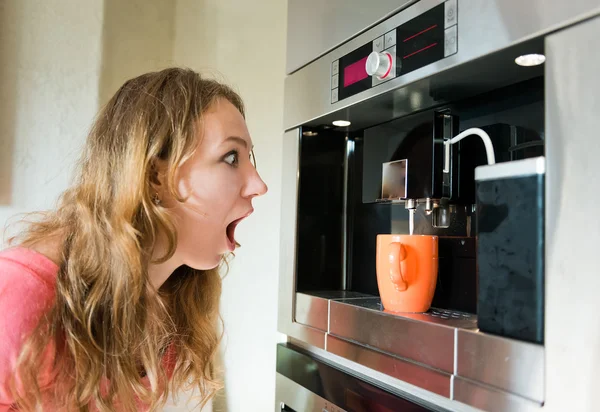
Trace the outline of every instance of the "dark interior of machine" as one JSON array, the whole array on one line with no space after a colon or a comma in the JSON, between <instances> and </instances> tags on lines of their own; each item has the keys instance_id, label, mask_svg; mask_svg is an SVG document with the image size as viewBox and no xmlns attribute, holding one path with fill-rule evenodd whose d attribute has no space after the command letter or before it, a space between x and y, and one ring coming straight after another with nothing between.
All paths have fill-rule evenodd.
<instances>
[{"instance_id":1,"label":"dark interior of machine","mask_svg":"<svg viewBox=\"0 0 600 412\"><path fill-rule=\"evenodd\" d=\"M375 266L377 234L408 233L408 212L402 203L378 202L381 192L381 164L395 159L398 143L413 140L413 145L422 145L431 152L431 131L434 112L445 111L459 118L459 132L475 126L486 130L494 142L496 161L503 162L544 155L544 76L530 79L454 102L397 118L385 123L350 132L330 127L304 127L300 145L300 170L297 239L297 255L296 290L304 293L345 290L378 296L377 280ZM477 285L474 233L458 238L451 236L440 242L439 276L433 306L462 311L476 313ZM484 146L476 137L464 139L462 153L469 153L469 167L460 172L459 180L464 194L463 203L474 203L474 166L486 164ZM431 162L425 157L412 161Z\"/></svg>"}]
</instances>

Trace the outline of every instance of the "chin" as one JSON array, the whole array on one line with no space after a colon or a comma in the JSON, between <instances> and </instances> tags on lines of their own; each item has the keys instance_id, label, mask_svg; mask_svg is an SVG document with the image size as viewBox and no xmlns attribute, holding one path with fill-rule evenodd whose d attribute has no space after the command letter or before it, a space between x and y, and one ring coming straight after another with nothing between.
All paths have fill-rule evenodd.
<instances>
[{"instance_id":1,"label":"chin","mask_svg":"<svg viewBox=\"0 0 600 412\"><path fill-rule=\"evenodd\" d=\"M195 258L189 259L186 265L196 270L210 270L216 268L220 265L222 258L221 254L214 258L202 259Z\"/></svg>"}]
</instances>

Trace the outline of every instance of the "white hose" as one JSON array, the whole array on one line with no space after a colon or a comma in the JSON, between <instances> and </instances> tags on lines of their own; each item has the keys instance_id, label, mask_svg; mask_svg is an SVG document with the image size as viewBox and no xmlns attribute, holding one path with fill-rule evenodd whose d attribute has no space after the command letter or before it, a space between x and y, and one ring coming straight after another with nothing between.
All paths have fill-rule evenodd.
<instances>
[{"instance_id":1,"label":"white hose","mask_svg":"<svg viewBox=\"0 0 600 412\"><path fill-rule=\"evenodd\" d=\"M485 147L488 165L492 165L495 164L495 157L493 145L491 140L488 134L483 130L479 128L470 128L443 143L448 146L445 148L448 150L450 145L455 143L470 135L477 135L481 138L483 142ZM445 170L449 172L449 156L445 156Z\"/></svg>"}]
</instances>

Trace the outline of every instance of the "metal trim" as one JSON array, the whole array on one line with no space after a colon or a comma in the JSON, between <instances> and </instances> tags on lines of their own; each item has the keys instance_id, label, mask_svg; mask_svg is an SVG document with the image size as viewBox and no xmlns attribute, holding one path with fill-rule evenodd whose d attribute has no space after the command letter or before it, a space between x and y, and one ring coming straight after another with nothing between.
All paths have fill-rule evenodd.
<instances>
[{"instance_id":1,"label":"metal trim","mask_svg":"<svg viewBox=\"0 0 600 412\"><path fill-rule=\"evenodd\" d=\"M545 157L541 156L539 157L500 163L492 165L479 166L475 168L475 181L483 181L495 179L514 178L535 175L545 175L546 165Z\"/></svg>"},{"instance_id":2,"label":"metal trim","mask_svg":"<svg viewBox=\"0 0 600 412\"><path fill-rule=\"evenodd\" d=\"M288 406L296 411L313 411L326 410L325 407L334 405L332 403L323 398L302 386L280 373L276 373L276 378L275 411L279 412L283 411L282 405ZM345 412L344 409L335 406L335 412Z\"/></svg>"},{"instance_id":3,"label":"metal trim","mask_svg":"<svg viewBox=\"0 0 600 412\"><path fill-rule=\"evenodd\" d=\"M431 368L370 349L364 347L336 337L328 334L327 339L327 351L336 355L357 363L395 378L445 397L450 398L451 386L451 374L446 373Z\"/></svg>"},{"instance_id":4,"label":"metal trim","mask_svg":"<svg viewBox=\"0 0 600 412\"><path fill-rule=\"evenodd\" d=\"M317 329L294 322L296 299L295 289L296 279L296 248L297 218L297 205L299 182L299 172L300 129L295 129L284 134L283 139L282 159L283 164L281 222L279 290L278 305L278 331L286 335L303 341L320 348L325 348L325 332Z\"/></svg>"},{"instance_id":5,"label":"metal trim","mask_svg":"<svg viewBox=\"0 0 600 412\"><path fill-rule=\"evenodd\" d=\"M427 78L462 64L473 61L490 54L563 28L570 24L583 20L599 13L600 9L597 0L580 0L570 2L567 8L562 2L550 2L539 0L528 2L526 8L521 0L496 0L483 2L479 0L458 0L458 26L469 30L458 30L458 53L399 77L390 80L368 90L332 104L330 98L330 83L331 63L355 49L368 43L400 25L442 3L442 0L421 0L394 15L286 77L284 99L284 129L291 129L329 114L338 113L350 114L346 109L371 98L394 90L394 106L398 105L400 114L405 112L399 101L415 101L415 105L408 107L412 111L423 109L423 105L436 104L429 99L430 85ZM423 90L401 90L419 81L424 81Z\"/></svg>"},{"instance_id":6,"label":"metal trim","mask_svg":"<svg viewBox=\"0 0 600 412\"><path fill-rule=\"evenodd\" d=\"M493 412L497 411L524 412L539 412L543 405L538 403L533 402L509 393L481 385L463 378L455 376L453 380L453 400L472 406L485 411Z\"/></svg>"},{"instance_id":7,"label":"metal trim","mask_svg":"<svg viewBox=\"0 0 600 412\"><path fill-rule=\"evenodd\" d=\"M343 170L344 182L343 187L342 222L342 290L346 290L349 288L348 275L348 249L349 245L348 228L348 202L349 180L349 162L351 161L354 151L354 141L350 139L349 135L346 135L345 140L344 161Z\"/></svg>"},{"instance_id":8,"label":"metal trim","mask_svg":"<svg viewBox=\"0 0 600 412\"><path fill-rule=\"evenodd\" d=\"M451 397L453 392L452 377L459 377L498 392L499 396L505 394L541 404L545 401L545 371L544 362L545 350L543 346L482 333L477 330L475 315L454 313L440 316L436 308L425 314L417 313L395 314L383 312L380 299L351 292L324 292L314 295L296 293L296 320L305 323L313 333L322 332L325 342L320 348L364 366L443 396ZM448 382L448 390L440 389ZM448 379L440 381L440 376Z\"/></svg>"},{"instance_id":9,"label":"metal trim","mask_svg":"<svg viewBox=\"0 0 600 412\"><path fill-rule=\"evenodd\" d=\"M326 332L328 329L329 307L329 300L323 298L300 293L296 293L295 308L295 322L318 329Z\"/></svg>"},{"instance_id":10,"label":"metal trim","mask_svg":"<svg viewBox=\"0 0 600 412\"><path fill-rule=\"evenodd\" d=\"M454 368L454 328L458 325L475 327L474 322L455 319L434 323L433 318L420 314L408 314L401 316L397 316L378 310L369 309L357 305L375 306L380 302L379 298L373 298L348 301L330 301L330 334L338 337L356 342L366 346L378 349L389 354L412 360L446 372L452 375Z\"/></svg>"},{"instance_id":11,"label":"metal trim","mask_svg":"<svg viewBox=\"0 0 600 412\"><path fill-rule=\"evenodd\" d=\"M456 376L492 386L498 389L513 393L541 404L544 400L544 347L536 344L509 339L478 332L463 330L457 330L457 363Z\"/></svg>"}]
</instances>

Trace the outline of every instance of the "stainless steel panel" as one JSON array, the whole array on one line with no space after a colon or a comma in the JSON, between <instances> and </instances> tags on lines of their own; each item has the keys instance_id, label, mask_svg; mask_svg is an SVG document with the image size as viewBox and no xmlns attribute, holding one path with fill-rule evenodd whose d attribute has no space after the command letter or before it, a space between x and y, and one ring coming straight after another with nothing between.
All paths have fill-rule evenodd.
<instances>
[{"instance_id":1,"label":"stainless steel panel","mask_svg":"<svg viewBox=\"0 0 600 412\"><path fill-rule=\"evenodd\" d=\"M330 316L329 333L333 335L375 348L388 353L418 362L452 374L454 370L454 332L456 327L474 327L474 320L466 318L438 317L422 314L405 314L399 316L384 312L381 308L380 299L357 299L350 301L330 301Z\"/></svg>"},{"instance_id":2,"label":"stainless steel panel","mask_svg":"<svg viewBox=\"0 0 600 412\"><path fill-rule=\"evenodd\" d=\"M328 328L328 299L326 299L300 293L296 293L295 316L295 322L320 329L326 332Z\"/></svg>"},{"instance_id":3,"label":"stainless steel panel","mask_svg":"<svg viewBox=\"0 0 600 412\"><path fill-rule=\"evenodd\" d=\"M427 390L445 397L450 397L451 375L420 365L375 351L366 348L332 336L328 334L326 346L327 351L392 377Z\"/></svg>"},{"instance_id":4,"label":"stainless steel panel","mask_svg":"<svg viewBox=\"0 0 600 412\"><path fill-rule=\"evenodd\" d=\"M600 392L600 383L596 377L600 358L600 330L592 317L600 308L596 245L600 243L600 222L594 218L600 198L597 181L597 162L600 157L600 141L597 137L597 115L600 111L599 90L600 57L597 50L597 40L600 36L600 20L594 19L556 33L546 38L546 154L547 164L546 207L546 318L545 325L546 391L543 411L594 411L597 407L596 394ZM506 29L491 28L484 19L471 21L474 32L479 34L483 27L493 33L512 39L516 38L513 30L532 31L534 27L550 27L554 30L573 23L585 14L589 16L599 11L597 1L546 2L535 0L524 3L511 0L474 3L458 0L462 17L465 10L464 4L471 4L474 11L492 8L505 19ZM293 323L294 270L295 254L294 239L296 215L297 130L292 133L293 150L284 142L284 172L282 221L281 278L279 330L306 343L302 334L316 331ZM307 347L340 364L358 371L387 386L456 410L474 410L460 402L469 402L490 410L522 410L540 410L531 402L508 402L497 397L506 393L456 377L454 388L454 402L340 357L318 349L321 345L308 342ZM309 118L305 109L311 93L304 84L305 104L302 97L297 100L298 106L293 110L302 122ZM405 88L393 93L397 100L410 101L412 96ZM293 182L293 200L285 197L290 194L289 182ZM485 36L473 36L485 44ZM461 42L458 55L448 59L458 58L463 50ZM321 107L319 116L330 111ZM511 401L519 398L509 394ZM478 395L468 394L476 389Z\"/></svg>"},{"instance_id":5,"label":"stainless steel panel","mask_svg":"<svg viewBox=\"0 0 600 412\"><path fill-rule=\"evenodd\" d=\"M468 75L460 78L454 75L443 78L442 72L518 43L540 36L584 18L600 13L600 5L597 0L573 0L569 2L551 2L544 0L533 0L525 2L518 0L458 0L458 53L422 68L409 73L334 104L330 104L330 83L331 63L360 46L370 42L392 29L441 3L441 0L422 0L411 6L287 77L285 84L284 128L289 129L316 119L328 122L339 116L353 121L359 127L366 108L350 107L357 103L392 90L383 100L368 107L373 122L381 122L391 117L379 118L384 111L387 116L396 117L444 102L445 98L436 95L436 91L448 86L455 86L449 98L458 99L458 93L477 93L486 88L486 82L493 84L500 76L511 82L518 78L542 74L534 68L521 68L514 64L512 53L501 60L507 66L498 71L498 61L488 61L485 65L475 64ZM523 52L543 52L543 45L540 41L534 44L523 44ZM436 79L427 79L437 73Z\"/></svg>"},{"instance_id":6,"label":"stainless steel panel","mask_svg":"<svg viewBox=\"0 0 600 412\"><path fill-rule=\"evenodd\" d=\"M457 330L457 375L474 381L481 382L524 397L540 403L544 402L544 346L508 339L473 331Z\"/></svg>"},{"instance_id":7,"label":"stainless steel panel","mask_svg":"<svg viewBox=\"0 0 600 412\"><path fill-rule=\"evenodd\" d=\"M374 298L374 296L358 292L350 291L339 290L335 291L323 291L307 292L308 295L325 299L332 300L342 300L364 298Z\"/></svg>"},{"instance_id":8,"label":"stainless steel panel","mask_svg":"<svg viewBox=\"0 0 600 412\"><path fill-rule=\"evenodd\" d=\"M352 37L362 32L388 16L417 0L380 0L369 2L358 0L288 0L287 39L287 49L286 70L288 74L296 70Z\"/></svg>"},{"instance_id":9,"label":"stainless steel panel","mask_svg":"<svg viewBox=\"0 0 600 412\"><path fill-rule=\"evenodd\" d=\"M344 409L340 408L335 405L300 385L283 375L276 373L276 397L275 412L282 412L284 405L296 411L317 412L321 412L325 410L329 412L344 412Z\"/></svg>"},{"instance_id":10,"label":"stainless steel panel","mask_svg":"<svg viewBox=\"0 0 600 412\"><path fill-rule=\"evenodd\" d=\"M457 402L445 397L398 379L397 379L373 369L326 351L312 346L292 338L290 342L297 346L302 348L312 355L322 360L335 364L342 370L350 372L371 382L376 382L377 386L389 392L416 402L426 402L432 410L441 410L457 412L478 412L479 410L465 404Z\"/></svg>"},{"instance_id":11,"label":"stainless steel panel","mask_svg":"<svg viewBox=\"0 0 600 412\"><path fill-rule=\"evenodd\" d=\"M475 170L475 181L482 181L496 179L512 178L535 175L545 175L545 158L541 156L539 157L500 163L492 165L478 166Z\"/></svg>"},{"instance_id":12,"label":"stainless steel panel","mask_svg":"<svg viewBox=\"0 0 600 412\"><path fill-rule=\"evenodd\" d=\"M454 377L453 381L453 396L454 400L464 403L485 411L492 412L539 412L547 408L542 409L540 404L530 401L524 399L511 394L490 388L458 377Z\"/></svg>"},{"instance_id":13,"label":"stainless steel panel","mask_svg":"<svg viewBox=\"0 0 600 412\"><path fill-rule=\"evenodd\" d=\"M325 347L326 332L322 331L322 330L299 324L294 322L290 327L289 332L287 335L295 338L314 346L319 348L324 349Z\"/></svg>"},{"instance_id":14,"label":"stainless steel panel","mask_svg":"<svg viewBox=\"0 0 600 412\"><path fill-rule=\"evenodd\" d=\"M320 348L324 348L326 332L294 322L295 295L296 229L298 186L299 154L299 144L300 140L299 129L284 134L282 155L283 161L281 224L280 253L279 293L278 302L278 331L287 335L303 341Z\"/></svg>"},{"instance_id":15,"label":"stainless steel panel","mask_svg":"<svg viewBox=\"0 0 600 412\"><path fill-rule=\"evenodd\" d=\"M547 161L546 180L546 231L545 254L546 258L545 333L546 359L546 400L544 408L554 411L597 411L600 382L598 375L600 360L600 326L597 315L600 311L600 277L598 245L600 245L600 220L596 218L600 202L599 165L600 153L599 124L600 102L600 55L598 45L600 37L600 17L588 21L548 37L546 41L546 157Z\"/></svg>"},{"instance_id":16,"label":"stainless steel panel","mask_svg":"<svg viewBox=\"0 0 600 412\"><path fill-rule=\"evenodd\" d=\"M348 197L349 174L353 164L354 154L355 142L346 135L345 140L344 160L343 167L343 184L342 217L343 221L342 226L342 242L341 246L342 252L342 260L341 264L342 268L342 289L345 290L349 289L351 284L351 277L348 268L348 250L351 245L349 233L352 234L352 228L349 219L349 212Z\"/></svg>"},{"instance_id":17,"label":"stainless steel panel","mask_svg":"<svg viewBox=\"0 0 600 412\"><path fill-rule=\"evenodd\" d=\"M294 307L296 275L295 271L296 263L296 229L298 189L300 129L286 132L283 137L282 160L282 175L280 249L279 289L278 304L278 328L279 332L289 335L291 334L294 315L293 311Z\"/></svg>"}]
</instances>

